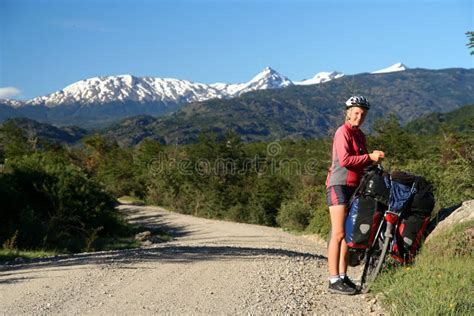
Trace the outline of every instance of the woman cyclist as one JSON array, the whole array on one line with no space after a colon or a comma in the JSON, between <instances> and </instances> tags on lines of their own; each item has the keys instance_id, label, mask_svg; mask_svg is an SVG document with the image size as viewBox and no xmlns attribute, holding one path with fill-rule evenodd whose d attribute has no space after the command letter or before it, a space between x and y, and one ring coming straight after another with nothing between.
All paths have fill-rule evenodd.
<instances>
[{"instance_id":1,"label":"woman cyclist","mask_svg":"<svg viewBox=\"0 0 474 316\"><path fill-rule=\"evenodd\" d=\"M347 260L348 247L344 239L345 233L344 224L348 209L349 200L359 183L364 171L364 167L378 161L384 157L384 151L376 150L369 154L367 150L365 135L360 129L371 105L364 96L352 96L346 102L346 116L345 123L337 129L333 140L332 157L332 164L326 180L327 196L331 222L331 234L328 249L329 283L329 292L334 293L351 295L357 292L356 286L346 275L348 265Z\"/></svg>"}]
</instances>

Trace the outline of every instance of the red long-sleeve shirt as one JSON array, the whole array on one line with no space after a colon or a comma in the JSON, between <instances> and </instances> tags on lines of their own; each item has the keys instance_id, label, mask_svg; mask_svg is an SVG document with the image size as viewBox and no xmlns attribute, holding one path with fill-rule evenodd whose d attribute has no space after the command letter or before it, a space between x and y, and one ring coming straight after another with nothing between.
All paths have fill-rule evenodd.
<instances>
[{"instance_id":1,"label":"red long-sleeve shirt","mask_svg":"<svg viewBox=\"0 0 474 316\"><path fill-rule=\"evenodd\" d=\"M348 122L338 128L334 136L332 154L332 164L327 177L326 183L326 187L337 185L356 186L358 185L363 174L365 165L366 166L372 163L366 147L366 139L364 134L358 127L351 127L350 123Z\"/></svg>"}]
</instances>

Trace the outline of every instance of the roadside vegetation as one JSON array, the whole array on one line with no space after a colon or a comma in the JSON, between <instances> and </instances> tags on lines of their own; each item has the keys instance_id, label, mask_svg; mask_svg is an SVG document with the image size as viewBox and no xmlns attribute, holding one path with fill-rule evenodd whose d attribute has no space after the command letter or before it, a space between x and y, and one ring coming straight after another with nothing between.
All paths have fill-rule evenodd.
<instances>
[{"instance_id":1,"label":"roadside vegetation","mask_svg":"<svg viewBox=\"0 0 474 316\"><path fill-rule=\"evenodd\" d=\"M472 286L474 282L474 273L472 267L474 256L474 220L466 223L460 223L433 237L423 248L413 265L389 269L380 275L374 283L372 290L380 295L386 309L393 315L405 315L409 314L418 315L472 315L474 308L474 301L472 293Z\"/></svg>"},{"instance_id":2,"label":"roadside vegetation","mask_svg":"<svg viewBox=\"0 0 474 316\"><path fill-rule=\"evenodd\" d=\"M79 146L53 144L44 139L29 136L12 123L4 123L0 129L0 196L2 203L0 214L0 245L9 250L39 250L62 252L73 252L106 249L105 240L118 243L123 247L123 238L130 238L133 232L116 209L117 199L124 196L123 201L160 205L174 211L202 217L280 227L291 231L317 234L326 237L329 229L328 211L325 202L325 181L331 158L331 139L289 140L243 143L239 135L229 131L223 137L210 133L202 133L197 143L186 145L163 145L156 141L146 139L134 147L121 147L113 140L98 134L85 136ZM423 175L435 186L436 210L474 198L472 183L474 136L468 122L462 121L462 128L445 119L436 129L423 129L427 133L420 135L401 127L396 118L392 116L378 121L374 126L374 131L368 139L369 147L383 149L388 157L382 163L387 171L404 170ZM455 113L456 118L462 117L472 112L472 106Z\"/></svg>"}]
</instances>

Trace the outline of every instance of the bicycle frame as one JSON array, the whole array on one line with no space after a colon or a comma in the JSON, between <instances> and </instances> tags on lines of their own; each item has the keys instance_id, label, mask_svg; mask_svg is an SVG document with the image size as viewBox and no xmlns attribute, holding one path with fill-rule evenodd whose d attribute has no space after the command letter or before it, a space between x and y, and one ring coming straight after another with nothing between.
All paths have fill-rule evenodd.
<instances>
[{"instance_id":1,"label":"bicycle frame","mask_svg":"<svg viewBox=\"0 0 474 316\"><path fill-rule=\"evenodd\" d=\"M400 218L401 214L389 211L388 209L384 214L383 221L387 224L385 232L384 237L389 238L393 238L394 236L394 229L397 225Z\"/></svg>"},{"instance_id":2,"label":"bicycle frame","mask_svg":"<svg viewBox=\"0 0 474 316\"><path fill-rule=\"evenodd\" d=\"M377 232L373 241L369 248L366 250L364 270L361 279L361 292L366 293L369 291L371 283L373 282L380 271L384 262L393 238L394 238L399 222L401 216L403 212L394 212L388 209L384 213L384 215L377 229ZM374 253L380 249L380 256L374 256ZM381 244L382 244L381 248L377 249ZM382 232L383 226L385 228Z\"/></svg>"}]
</instances>

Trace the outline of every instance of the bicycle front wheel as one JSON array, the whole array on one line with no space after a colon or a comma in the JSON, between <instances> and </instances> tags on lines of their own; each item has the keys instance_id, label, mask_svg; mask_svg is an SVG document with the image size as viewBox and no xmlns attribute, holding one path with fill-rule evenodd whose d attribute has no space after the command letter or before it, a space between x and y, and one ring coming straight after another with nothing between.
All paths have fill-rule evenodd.
<instances>
[{"instance_id":1,"label":"bicycle front wheel","mask_svg":"<svg viewBox=\"0 0 474 316\"><path fill-rule=\"evenodd\" d=\"M379 251L375 251L372 249L368 251L365 264L364 269L361 280L361 288L362 286L361 292L366 293L370 290L370 286L380 272L384 262L392 238L386 237L384 240L383 244Z\"/></svg>"}]
</instances>

